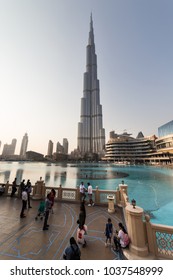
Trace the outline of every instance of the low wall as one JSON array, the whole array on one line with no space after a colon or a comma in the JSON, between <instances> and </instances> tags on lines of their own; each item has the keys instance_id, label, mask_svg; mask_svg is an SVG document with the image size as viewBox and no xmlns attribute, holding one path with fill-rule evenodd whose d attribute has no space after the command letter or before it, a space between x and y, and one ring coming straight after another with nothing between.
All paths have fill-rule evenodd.
<instances>
[{"instance_id":1,"label":"low wall","mask_svg":"<svg viewBox=\"0 0 173 280\"><path fill-rule=\"evenodd\" d=\"M66 201L78 203L80 202L80 196L79 187L73 188L65 188L60 186L60 187L55 188L56 193L55 200L56 201ZM96 205L107 205L108 201L107 196L112 195L114 196L114 203L118 205L119 197L119 192L116 190L100 190L97 188L93 190L93 200ZM44 198L45 198L52 188L53 187L47 186L46 187L43 183L42 189L39 194L38 198L37 197L37 189L40 182L39 181L34 185L32 186L31 199L39 199ZM11 195L12 189L12 184L6 184L5 189L5 194L3 195L9 196ZM20 190L20 186L17 186L17 190L14 196L19 198L21 194Z\"/></svg>"}]
</instances>

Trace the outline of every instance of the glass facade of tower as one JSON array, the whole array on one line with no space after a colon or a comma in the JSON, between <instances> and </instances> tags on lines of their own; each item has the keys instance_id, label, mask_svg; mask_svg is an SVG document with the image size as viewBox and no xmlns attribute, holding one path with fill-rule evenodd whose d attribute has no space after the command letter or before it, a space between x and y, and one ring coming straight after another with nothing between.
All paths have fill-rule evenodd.
<instances>
[{"instance_id":1,"label":"glass facade of tower","mask_svg":"<svg viewBox=\"0 0 173 280\"><path fill-rule=\"evenodd\" d=\"M84 74L83 92L83 96L81 100L81 110L80 121L78 124L78 149L80 153L84 155L86 153L95 154L101 154L105 146L105 131L103 127L102 120L102 106L100 103L100 92L99 81L97 78L97 57L95 51L94 37L92 16L91 15L90 26L89 37L88 44L86 50L86 71Z\"/></svg>"},{"instance_id":2,"label":"glass facade of tower","mask_svg":"<svg viewBox=\"0 0 173 280\"><path fill-rule=\"evenodd\" d=\"M170 134L173 134L173 120L163 125L158 128L158 136L159 138L162 137L166 136Z\"/></svg>"}]
</instances>

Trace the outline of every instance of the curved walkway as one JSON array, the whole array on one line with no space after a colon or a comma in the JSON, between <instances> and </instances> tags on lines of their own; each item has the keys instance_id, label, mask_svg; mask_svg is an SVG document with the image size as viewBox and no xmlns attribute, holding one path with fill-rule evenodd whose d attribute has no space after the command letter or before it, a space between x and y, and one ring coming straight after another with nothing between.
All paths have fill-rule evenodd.
<instances>
[{"instance_id":1,"label":"curved walkway","mask_svg":"<svg viewBox=\"0 0 173 280\"><path fill-rule=\"evenodd\" d=\"M0 258L2 260L61 260L63 255L64 250L69 244L69 240L72 235L76 238L77 224L76 222L78 218L79 210L79 204L67 203L61 203L55 202L54 209L54 214L50 214L48 222L50 226L48 231L42 231L43 221L39 219L36 222L35 218L40 201L31 201L32 208L26 211L26 218L20 219L21 202L18 198L2 197L0 199ZM106 207L102 207L98 206L90 207L88 207L86 203L86 215L87 213L86 223L88 227L87 236L86 235L87 244L86 248L81 248L81 260L109 260L118 259L111 247L105 247L105 237L104 233L105 227L108 217L112 219L113 224L117 229L117 225L123 218L121 209L117 208L115 214L109 214Z\"/></svg>"}]
</instances>

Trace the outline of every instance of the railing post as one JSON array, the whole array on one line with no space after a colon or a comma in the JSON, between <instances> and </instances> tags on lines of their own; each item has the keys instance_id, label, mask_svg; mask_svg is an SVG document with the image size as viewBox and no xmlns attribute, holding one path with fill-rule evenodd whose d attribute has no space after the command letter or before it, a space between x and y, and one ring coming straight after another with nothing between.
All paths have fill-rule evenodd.
<instances>
[{"instance_id":1,"label":"railing post","mask_svg":"<svg viewBox=\"0 0 173 280\"><path fill-rule=\"evenodd\" d=\"M98 204L100 203L100 194L99 196L100 193L98 187L99 186L96 186L95 195L95 203Z\"/></svg>"},{"instance_id":2,"label":"railing post","mask_svg":"<svg viewBox=\"0 0 173 280\"><path fill-rule=\"evenodd\" d=\"M120 192L119 190L120 197L120 201L119 201L121 206L124 207L126 206L126 202L124 201L124 197L123 193L125 193L127 196L128 186L129 185L127 185L123 183L124 184L119 184L119 188Z\"/></svg>"},{"instance_id":3,"label":"railing post","mask_svg":"<svg viewBox=\"0 0 173 280\"><path fill-rule=\"evenodd\" d=\"M5 191L4 195L7 195L8 193L9 185L9 181L7 181L5 185Z\"/></svg>"},{"instance_id":4,"label":"railing post","mask_svg":"<svg viewBox=\"0 0 173 280\"><path fill-rule=\"evenodd\" d=\"M80 190L79 186L76 186L76 200L79 201L80 201Z\"/></svg>"},{"instance_id":5,"label":"railing post","mask_svg":"<svg viewBox=\"0 0 173 280\"><path fill-rule=\"evenodd\" d=\"M118 188L117 189L115 192L115 200L116 206L119 206L120 204L120 192Z\"/></svg>"},{"instance_id":6,"label":"railing post","mask_svg":"<svg viewBox=\"0 0 173 280\"><path fill-rule=\"evenodd\" d=\"M149 252L153 253L155 256L155 251L154 242L152 234L152 229L150 220L150 216L149 215L145 215L146 224L147 238L149 250Z\"/></svg>"},{"instance_id":7,"label":"railing post","mask_svg":"<svg viewBox=\"0 0 173 280\"><path fill-rule=\"evenodd\" d=\"M143 209L137 206L134 208L131 204L127 203L129 204L125 207L126 217L126 223L128 231L129 236L131 241L130 244L130 251L136 255L142 257L146 257L148 254L148 250L146 238L146 229L142 219L143 215Z\"/></svg>"},{"instance_id":8,"label":"railing post","mask_svg":"<svg viewBox=\"0 0 173 280\"><path fill-rule=\"evenodd\" d=\"M32 198L33 200L37 200L44 199L45 197L45 189L46 191L45 186L44 179L43 181L41 176L40 179L40 180L35 183L35 186L33 190L33 194Z\"/></svg>"},{"instance_id":9,"label":"railing post","mask_svg":"<svg viewBox=\"0 0 173 280\"><path fill-rule=\"evenodd\" d=\"M62 186L61 183L58 189L58 200L62 201Z\"/></svg>"}]
</instances>

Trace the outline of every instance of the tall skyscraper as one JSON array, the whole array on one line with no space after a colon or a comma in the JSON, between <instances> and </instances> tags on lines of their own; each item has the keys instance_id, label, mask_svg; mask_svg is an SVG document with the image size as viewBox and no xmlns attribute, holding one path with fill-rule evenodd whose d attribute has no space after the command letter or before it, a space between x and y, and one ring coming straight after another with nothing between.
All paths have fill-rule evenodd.
<instances>
[{"instance_id":1,"label":"tall skyscraper","mask_svg":"<svg viewBox=\"0 0 173 280\"><path fill-rule=\"evenodd\" d=\"M48 145L48 150L47 155L48 157L52 157L53 153L53 143L50 139Z\"/></svg>"},{"instance_id":2,"label":"tall skyscraper","mask_svg":"<svg viewBox=\"0 0 173 280\"><path fill-rule=\"evenodd\" d=\"M102 123L102 106L100 103L100 90L99 81L97 77L97 57L95 51L93 24L92 16L91 14L90 23L90 27L88 44L86 50L86 71L84 74L83 92L83 96L81 99L81 110L80 121L78 124L78 147L79 152L83 155L88 154L102 154L105 144L105 130Z\"/></svg>"},{"instance_id":3,"label":"tall skyscraper","mask_svg":"<svg viewBox=\"0 0 173 280\"><path fill-rule=\"evenodd\" d=\"M64 154L66 154L67 156L68 152L68 139L67 138L63 138L63 142Z\"/></svg>"},{"instance_id":4,"label":"tall skyscraper","mask_svg":"<svg viewBox=\"0 0 173 280\"><path fill-rule=\"evenodd\" d=\"M24 156L25 158L27 149L28 143L28 136L26 132L25 135L23 137L20 150L20 156Z\"/></svg>"}]
</instances>

